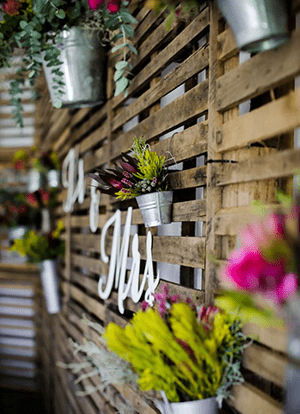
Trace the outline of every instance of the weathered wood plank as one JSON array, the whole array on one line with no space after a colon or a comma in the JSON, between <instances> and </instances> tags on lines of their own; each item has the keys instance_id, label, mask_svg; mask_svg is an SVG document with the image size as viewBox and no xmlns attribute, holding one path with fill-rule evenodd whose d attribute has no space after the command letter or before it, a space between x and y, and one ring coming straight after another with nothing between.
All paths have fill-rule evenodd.
<instances>
[{"instance_id":1,"label":"weathered wood plank","mask_svg":"<svg viewBox=\"0 0 300 414\"><path fill-rule=\"evenodd\" d=\"M284 381L285 373L287 365L287 359L271 350L266 350L265 348L255 344L253 344L245 350L243 358L243 366L247 369L257 374L267 380L272 382L281 387L284 387Z\"/></svg>"},{"instance_id":2,"label":"weathered wood plank","mask_svg":"<svg viewBox=\"0 0 300 414\"><path fill-rule=\"evenodd\" d=\"M112 127L114 131L130 119L139 114L141 111L146 109L162 97L193 76L201 71L208 66L208 48L203 48L198 50L190 56L170 73L163 78L157 83L144 93L131 104L127 107L126 107L114 117Z\"/></svg>"},{"instance_id":3,"label":"weathered wood plank","mask_svg":"<svg viewBox=\"0 0 300 414\"><path fill-rule=\"evenodd\" d=\"M233 394L234 399L231 403L236 409L244 414L254 414L252 413L261 414L282 414L282 405L258 389L249 384L245 383L245 384L235 387Z\"/></svg>"},{"instance_id":4,"label":"weathered wood plank","mask_svg":"<svg viewBox=\"0 0 300 414\"><path fill-rule=\"evenodd\" d=\"M300 73L300 31L298 28L293 34L291 40L282 47L258 54L235 69L232 70L218 79L217 86L216 107L219 112L231 108L240 103L255 96L257 96L274 87L291 80Z\"/></svg>"},{"instance_id":5,"label":"weathered wood plank","mask_svg":"<svg viewBox=\"0 0 300 414\"><path fill-rule=\"evenodd\" d=\"M199 15L171 42L146 66L134 78L128 90L129 95L141 88L145 83L150 81L150 78L155 76L166 67L168 63L175 59L178 54L197 36L207 28L209 21L209 11L207 7L203 12ZM113 99L113 107L119 106L124 97L119 97Z\"/></svg>"},{"instance_id":6,"label":"weathered wood plank","mask_svg":"<svg viewBox=\"0 0 300 414\"><path fill-rule=\"evenodd\" d=\"M141 122L135 127L128 132L119 136L113 143L112 154L112 159L118 157L121 151L125 152L132 146L132 137L143 135L146 140L153 138L168 131L201 114L207 110L208 81L203 81L185 94L147 118Z\"/></svg>"},{"instance_id":7,"label":"weathered wood plank","mask_svg":"<svg viewBox=\"0 0 300 414\"><path fill-rule=\"evenodd\" d=\"M218 151L222 152L244 147L254 142L259 142L268 138L289 132L300 126L300 88L295 91L292 91L287 95L248 113L236 119L226 122L217 132L217 145Z\"/></svg>"}]
</instances>

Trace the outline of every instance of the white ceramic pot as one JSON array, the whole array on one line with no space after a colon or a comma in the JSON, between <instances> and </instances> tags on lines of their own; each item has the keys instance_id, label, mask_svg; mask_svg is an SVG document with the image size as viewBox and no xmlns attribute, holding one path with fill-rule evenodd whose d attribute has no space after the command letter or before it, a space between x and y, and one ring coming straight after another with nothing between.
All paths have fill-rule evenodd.
<instances>
[{"instance_id":1,"label":"white ceramic pot","mask_svg":"<svg viewBox=\"0 0 300 414\"><path fill-rule=\"evenodd\" d=\"M47 310L49 314L54 314L59 312L61 308L60 306L59 287L59 283L57 269L57 262L54 260L46 260L39 263L39 265L41 272L41 281L45 298Z\"/></svg>"},{"instance_id":2,"label":"white ceramic pot","mask_svg":"<svg viewBox=\"0 0 300 414\"><path fill-rule=\"evenodd\" d=\"M32 193L36 191L42 187L42 175L38 170L34 169L30 169L30 170L28 174L28 179L27 188L29 193Z\"/></svg>"}]
</instances>

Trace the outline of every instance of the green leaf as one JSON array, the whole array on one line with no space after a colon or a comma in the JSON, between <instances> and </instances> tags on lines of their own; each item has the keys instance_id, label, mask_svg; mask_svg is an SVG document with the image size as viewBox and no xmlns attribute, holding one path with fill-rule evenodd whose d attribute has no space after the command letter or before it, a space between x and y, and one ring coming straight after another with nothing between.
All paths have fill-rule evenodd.
<instances>
[{"instance_id":1,"label":"green leaf","mask_svg":"<svg viewBox=\"0 0 300 414\"><path fill-rule=\"evenodd\" d=\"M35 76L36 72L37 71L33 70L29 73L29 78L33 78L31 77Z\"/></svg>"},{"instance_id":2,"label":"green leaf","mask_svg":"<svg viewBox=\"0 0 300 414\"><path fill-rule=\"evenodd\" d=\"M137 18L136 20L128 11L123 9L124 10L120 10L119 14L122 18L125 21L132 24L138 24Z\"/></svg>"},{"instance_id":3,"label":"green leaf","mask_svg":"<svg viewBox=\"0 0 300 414\"><path fill-rule=\"evenodd\" d=\"M56 10L55 14L58 18L63 19L67 16L66 15L65 12L61 9L57 10Z\"/></svg>"},{"instance_id":4,"label":"green leaf","mask_svg":"<svg viewBox=\"0 0 300 414\"><path fill-rule=\"evenodd\" d=\"M21 22L20 20L20 24L19 22L21 29L25 29L25 28L28 24L26 21L22 20Z\"/></svg>"},{"instance_id":5,"label":"green leaf","mask_svg":"<svg viewBox=\"0 0 300 414\"><path fill-rule=\"evenodd\" d=\"M125 68L129 65L129 63L125 61L119 61L121 62L117 62L115 66L116 70L121 70Z\"/></svg>"},{"instance_id":6,"label":"green leaf","mask_svg":"<svg viewBox=\"0 0 300 414\"><path fill-rule=\"evenodd\" d=\"M130 37L133 37L134 35L134 28L130 25L123 25L124 30L126 35Z\"/></svg>"},{"instance_id":7,"label":"green leaf","mask_svg":"<svg viewBox=\"0 0 300 414\"><path fill-rule=\"evenodd\" d=\"M276 189L276 197L279 202L286 208L290 208L292 206L293 202L293 198L290 196L286 194L282 191L280 189Z\"/></svg>"},{"instance_id":8,"label":"green leaf","mask_svg":"<svg viewBox=\"0 0 300 414\"><path fill-rule=\"evenodd\" d=\"M127 43L127 45L130 50L131 51L135 54L137 55L138 53L136 49L133 45L129 43L128 45Z\"/></svg>"},{"instance_id":9,"label":"green leaf","mask_svg":"<svg viewBox=\"0 0 300 414\"><path fill-rule=\"evenodd\" d=\"M124 70L116 70L114 74L114 79L115 83L117 81L122 77L123 77L124 74Z\"/></svg>"},{"instance_id":10,"label":"green leaf","mask_svg":"<svg viewBox=\"0 0 300 414\"><path fill-rule=\"evenodd\" d=\"M172 8L172 9L169 14L165 21L165 25L166 31L170 30L171 27L175 17L175 8Z\"/></svg>"},{"instance_id":11,"label":"green leaf","mask_svg":"<svg viewBox=\"0 0 300 414\"><path fill-rule=\"evenodd\" d=\"M127 88L130 83L130 81L126 78L120 78L116 83L116 87L114 95L115 96L119 95L119 94Z\"/></svg>"},{"instance_id":12,"label":"green leaf","mask_svg":"<svg viewBox=\"0 0 300 414\"><path fill-rule=\"evenodd\" d=\"M120 49L125 47L130 45L127 43L123 43L121 44L120 44L112 48L111 52L113 53Z\"/></svg>"},{"instance_id":13,"label":"green leaf","mask_svg":"<svg viewBox=\"0 0 300 414\"><path fill-rule=\"evenodd\" d=\"M110 40L110 41L112 44L116 42L118 40L122 38L123 38L123 34L121 33L117 33L117 34L113 36Z\"/></svg>"}]
</instances>

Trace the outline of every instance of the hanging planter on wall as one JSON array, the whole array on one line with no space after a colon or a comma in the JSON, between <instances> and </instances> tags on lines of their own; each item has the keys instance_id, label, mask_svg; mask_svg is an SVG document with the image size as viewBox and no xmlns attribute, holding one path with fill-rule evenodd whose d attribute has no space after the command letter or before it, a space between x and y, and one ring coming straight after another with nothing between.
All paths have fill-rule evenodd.
<instances>
[{"instance_id":1,"label":"hanging planter on wall","mask_svg":"<svg viewBox=\"0 0 300 414\"><path fill-rule=\"evenodd\" d=\"M162 224L167 224L171 223L171 219L173 196L173 191L160 191L162 192L157 192L146 194L141 195L135 198L139 206L146 228L151 227L158 226Z\"/></svg>"},{"instance_id":2,"label":"hanging planter on wall","mask_svg":"<svg viewBox=\"0 0 300 414\"><path fill-rule=\"evenodd\" d=\"M249 52L259 52L275 48L280 46L289 39L287 9L286 2L282 0L217 0L218 5L227 22L231 28L233 32L239 49Z\"/></svg>"},{"instance_id":3,"label":"hanging planter on wall","mask_svg":"<svg viewBox=\"0 0 300 414\"><path fill-rule=\"evenodd\" d=\"M43 177L41 172L33 168L32 168L29 170L28 177L27 189L29 193L33 193L38 190L43 186Z\"/></svg>"},{"instance_id":4,"label":"hanging planter on wall","mask_svg":"<svg viewBox=\"0 0 300 414\"><path fill-rule=\"evenodd\" d=\"M207 398L200 400L191 401L174 403L169 403L166 397L164 399L164 403L157 404L162 414L218 414L218 405L216 397Z\"/></svg>"},{"instance_id":5,"label":"hanging planter on wall","mask_svg":"<svg viewBox=\"0 0 300 414\"><path fill-rule=\"evenodd\" d=\"M60 171L55 169L50 169L52 170L48 171L46 175L47 179L47 183L50 188L58 188L60 185Z\"/></svg>"},{"instance_id":6,"label":"hanging planter on wall","mask_svg":"<svg viewBox=\"0 0 300 414\"><path fill-rule=\"evenodd\" d=\"M96 174L89 174L99 184L99 188L101 192L114 196L121 200L136 199L145 223L145 227L151 227L171 223L171 219L173 198L173 192L168 187L167 183L168 169L164 167L165 157L158 156L156 152L151 151L150 146L141 138L135 138L131 149L133 153L132 156L123 153L119 161L120 166L116 165L114 170L110 169L106 170L98 169Z\"/></svg>"},{"instance_id":7,"label":"hanging planter on wall","mask_svg":"<svg viewBox=\"0 0 300 414\"><path fill-rule=\"evenodd\" d=\"M106 76L105 72L106 66L106 51L97 33L89 30L77 27L73 27L68 31L62 31L63 42L56 45L60 51L59 59L62 63L58 69L62 72L61 81L66 85L62 87L64 93L60 96L61 106L71 108L80 108L82 107L103 104L105 100L105 92ZM53 81L52 67L47 67L47 57L44 58L43 66L52 101L54 105L57 100L57 86Z\"/></svg>"},{"instance_id":8,"label":"hanging planter on wall","mask_svg":"<svg viewBox=\"0 0 300 414\"><path fill-rule=\"evenodd\" d=\"M54 260L45 260L41 262L40 261L39 265L41 273L41 281L44 295L46 303L47 310L49 314L54 314L59 312L61 307L60 308L59 286L57 270L57 262Z\"/></svg>"}]
</instances>

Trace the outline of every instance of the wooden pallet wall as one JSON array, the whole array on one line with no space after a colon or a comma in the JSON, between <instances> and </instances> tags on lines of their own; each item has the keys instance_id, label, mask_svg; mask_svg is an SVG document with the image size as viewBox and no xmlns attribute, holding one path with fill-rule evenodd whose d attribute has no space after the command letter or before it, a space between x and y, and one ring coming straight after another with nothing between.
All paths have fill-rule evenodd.
<instances>
[{"instance_id":1,"label":"wooden pallet wall","mask_svg":"<svg viewBox=\"0 0 300 414\"><path fill-rule=\"evenodd\" d=\"M211 303L217 291L219 270L235 246L240 227L253 219L251 207L252 201L258 199L271 207L276 204L275 189L280 188L289 193L293 192L293 176L299 165L300 150L294 147L294 132L300 125L300 97L296 78L300 73L300 33L296 25L296 14L300 6L299 2L294 0L289 21L293 29L290 41L278 49L250 56L238 52L230 30L223 21L214 3L209 4L195 17L185 22L175 21L170 31L165 32L164 17L144 9L136 9L135 14L139 22L134 41L140 53L131 59L133 77L128 96L113 97L113 84L111 80L113 59L108 64L107 102L104 106L77 110L53 110L45 94L37 109L38 132L42 150L55 150L63 161L70 148L75 148L83 159L86 175L97 167L109 165L131 146L133 137L143 135L155 151L170 158L177 171L170 171L170 182L174 190L173 225L151 230L153 237L153 260L162 271L161 280L166 280L173 292L196 297L199 303ZM117 291L107 300L102 302L97 293L97 283L99 276L107 271L107 265L101 262L99 247L101 231L105 223L117 208L122 209L122 221L124 225L127 206L133 206L133 222L139 235L141 259L146 260L146 231L135 201L121 203L102 194L100 201L99 231L92 233L89 228L90 178L86 177L87 192L83 204L76 204L72 213L65 214L60 203L55 212L57 220L63 219L65 224L66 254L60 268L63 311L57 316L49 317L55 361L73 362L82 360L80 355L74 356L68 338L81 342L88 334L97 341L97 334L80 321L83 313L104 325L113 320L124 327L130 315L139 308L128 298L125 303L127 312L121 316L117 309ZM250 325L245 326L246 333L259 335L259 340L246 351L244 361L245 383L234 391L234 400L229 404L242 414L264 413L279 414L282 410L286 346L285 331ZM77 397L75 379L67 370L53 367L51 381L55 412L83 414L104 413L118 413L124 400L140 414L153 414L157 411L148 395L136 393L127 386L110 386L103 392L84 397ZM99 384L99 377L90 377L85 380L85 386ZM59 198L61 204L66 197L66 190L61 190ZM178 87L176 98L165 97ZM212 162L223 159L237 162L233 163ZM224 412L232 412L228 405Z\"/></svg>"}]
</instances>

